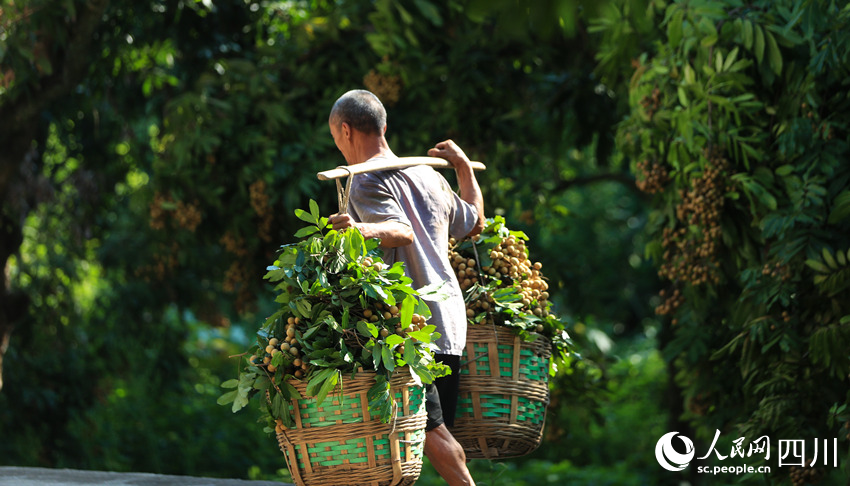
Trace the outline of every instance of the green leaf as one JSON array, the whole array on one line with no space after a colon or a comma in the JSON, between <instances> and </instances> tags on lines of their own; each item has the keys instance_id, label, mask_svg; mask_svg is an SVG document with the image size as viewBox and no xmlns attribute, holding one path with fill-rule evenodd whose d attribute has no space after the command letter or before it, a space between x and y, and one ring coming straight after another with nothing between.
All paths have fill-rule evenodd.
<instances>
[{"instance_id":1,"label":"green leaf","mask_svg":"<svg viewBox=\"0 0 850 486\"><path fill-rule=\"evenodd\" d=\"M233 390L222 395L218 398L217 403L219 405L226 405L231 403L235 400L238 395L238 390Z\"/></svg>"},{"instance_id":2,"label":"green leaf","mask_svg":"<svg viewBox=\"0 0 850 486\"><path fill-rule=\"evenodd\" d=\"M387 346L383 346L381 351L381 355L384 368L390 372L394 371L395 367L394 359L393 358L391 349Z\"/></svg>"},{"instance_id":3,"label":"green leaf","mask_svg":"<svg viewBox=\"0 0 850 486\"><path fill-rule=\"evenodd\" d=\"M379 332L377 328L373 323L362 320L359 320L356 325L357 330L364 336L368 337L377 338Z\"/></svg>"},{"instance_id":4,"label":"green leaf","mask_svg":"<svg viewBox=\"0 0 850 486\"><path fill-rule=\"evenodd\" d=\"M769 63L772 69L777 76L781 74L783 65L783 59L775 38L772 33L768 32L766 34L769 59Z\"/></svg>"},{"instance_id":5,"label":"green leaf","mask_svg":"<svg viewBox=\"0 0 850 486\"><path fill-rule=\"evenodd\" d=\"M294 236L298 238L302 238L310 235L320 231L318 227L314 226L308 226L300 229L296 232Z\"/></svg>"},{"instance_id":6,"label":"green leaf","mask_svg":"<svg viewBox=\"0 0 850 486\"><path fill-rule=\"evenodd\" d=\"M317 331L318 331L321 326L320 325L316 325L307 329L302 336L302 339L308 339Z\"/></svg>"},{"instance_id":7,"label":"green leaf","mask_svg":"<svg viewBox=\"0 0 850 486\"><path fill-rule=\"evenodd\" d=\"M256 390L264 390L268 388L271 382L267 375L259 375L255 382L254 381L253 388Z\"/></svg>"},{"instance_id":8,"label":"green leaf","mask_svg":"<svg viewBox=\"0 0 850 486\"><path fill-rule=\"evenodd\" d=\"M321 405L321 404L329 393L336 387L339 381L341 374L339 370L334 369L330 369L331 373L329 377L324 381L321 387L317 396L317 406Z\"/></svg>"},{"instance_id":9,"label":"green leaf","mask_svg":"<svg viewBox=\"0 0 850 486\"><path fill-rule=\"evenodd\" d=\"M431 336L432 336L430 332L426 332L423 330L416 331L408 332L408 336L417 340L421 342L427 343L431 343Z\"/></svg>"},{"instance_id":10,"label":"green leaf","mask_svg":"<svg viewBox=\"0 0 850 486\"><path fill-rule=\"evenodd\" d=\"M411 339L407 339L404 343L404 353L403 357L405 362L409 364L418 362L417 361L416 349Z\"/></svg>"},{"instance_id":11,"label":"green leaf","mask_svg":"<svg viewBox=\"0 0 850 486\"><path fill-rule=\"evenodd\" d=\"M833 269L838 269L839 267L835 259L827 247L822 248L822 253L823 259L827 266Z\"/></svg>"},{"instance_id":12,"label":"green leaf","mask_svg":"<svg viewBox=\"0 0 850 486\"><path fill-rule=\"evenodd\" d=\"M684 77L686 84L696 84L695 72L693 68L692 68L690 64L685 64L684 69Z\"/></svg>"},{"instance_id":13,"label":"green leaf","mask_svg":"<svg viewBox=\"0 0 850 486\"><path fill-rule=\"evenodd\" d=\"M849 218L850 216L850 190L846 190L837 195L833 202L833 206L829 214L828 219L828 224L837 224Z\"/></svg>"},{"instance_id":14,"label":"green leaf","mask_svg":"<svg viewBox=\"0 0 850 486\"><path fill-rule=\"evenodd\" d=\"M308 223L317 224L317 220L313 216L313 215L301 209L295 209L294 213L296 217Z\"/></svg>"},{"instance_id":15,"label":"green leaf","mask_svg":"<svg viewBox=\"0 0 850 486\"><path fill-rule=\"evenodd\" d=\"M414 0L415 4L425 18L426 18L436 27L440 27L443 25L443 21L439 13L439 11L430 1L424 0Z\"/></svg>"},{"instance_id":16,"label":"green leaf","mask_svg":"<svg viewBox=\"0 0 850 486\"><path fill-rule=\"evenodd\" d=\"M677 90L678 97L679 101L682 106L687 107L689 106L687 95L683 86L679 86Z\"/></svg>"},{"instance_id":17,"label":"green leaf","mask_svg":"<svg viewBox=\"0 0 850 486\"><path fill-rule=\"evenodd\" d=\"M756 24L755 27L755 34L754 53L756 57L757 62L761 64L763 60L765 44L764 33L760 25Z\"/></svg>"},{"instance_id":18,"label":"green leaf","mask_svg":"<svg viewBox=\"0 0 850 486\"><path fill-rule=\"evenodd\" d=\"M776 174L783 177L790 175L794 170L794 166L790 164L786 164L777 168L775 171Z\"/></svg>"},{"instance_id":19,"label":"green leaf","mask_svg":"<svg viewBox=\"0 0 850 486\"><path fill-rule=\"evenodd\" d=\"M302 399L302 397L298 391L294 386L287 382L283 382L281 388L284 394L284 397L288 399Z\"/></svg>"},{"instance_id":20,"label":"green leaf","mask_svg":"<svg viewBox=\"0 0 850 486\"><path fill-rule=\"evenodd\" d=\"M239 381L236 379L231 379L222 383L221 386L223 388L236 388L238 385Z\"/></svg>"},{"instance_id":21,"label":"green leaf","mask_svg":"<svg viewBox=\"0 0 850 486\"><path fill-rule=\"evenodd\" d=\"M338 371L334 369L328 368L320 371L314 375L308 383L306 388L306 392L308 396L316 396L321 388L328 379Z\"/></svg>"},{"instance_id":22,"label":"green leaf","mask_svg":"<svg viewBox=\"0 0 850 486\"><path fill-rule=\"evenodd\" d=\"M318 223L319 219L321 215L320 212L319 207L316 201L310 198L309 205L310 213L313 219L313 223Z\"/></svg>"},{"instance_id":23,"label":"green leaf","mask_svg":"<svg viewBox=\"0 0 850 486\"><path fill-rule=\"evenodd\" d=\"M233 413L237 412L243 408L248 405L249 401L246 395L239 394L233 402L232 409Z\"/></svg>"},{"instance_id":24,"label":"green leaf","mask_svg":"<svg viewBox=\"0 0 850 486\"><path fill-rule=\"evenodd\" d=\"M823 273L830 273L829 268L821 262L817 260L811 259L806 259L805 264L816 271Z\"/></svg>"},{"instance_id":25,"label":"green leaf","mask_svg":"<svg viewBox=\"0 0 850 486\"><path fill-rule=\"evenodd\" d=\"M396 334L389 334L385 339L385 344L389 347L394 347L404 342L404 340L400 335Z\"/></svg>"},{"instance_id":26,"label":"green leaf","mask_svg":"<svg viewBox=\"0 0 850 486\"><path fill-rule=\"evenodd\" d=\"M407 294L402 302L400 309L400 323L402 328L406 328L410 325L412 321L412 317L417 303L416 300L417 300L412 294Z\"/></svg>"},{"instance_id":27,"label":"green leaf","mask_svg":"<svg viewBox=\"0 0 850 486\"><path fill-rule=\"evenodd\" d=\"M753 27L752 23L748 20L743 20L743 40L745 48L749 50L752 48L753 42Z\"/></svg>"},{"instance_id":28,"label":"green leaf","mask_svg":"<svg viewBox=\"0 0 850 486\"><path fill-rule=\"evenodd\" d=\"M384 346L378 343L376 343L372 348L372 356L374 369L379 369L381 363L383 352Z\"/></svg>"},{"instance_id":29,"label":"green leaf","mask_svg":"<svg viewBox=\"0 0 850 486\"><path fill-rule=\"evenodd\" d=\"M739 50L736 46L727 56L723 66L722 71L728 71L734 63L736 61ZM720 69L717 70L720 71Z\"/></svg>"},{"instance_id":30,"label":"green leaf","mask_svg":"<svg viewBox=\"0 0 850 486\"><path fill-rule=\"evenodd\" d=\"M367 397L369 404L370 411L373 411L382 418L380 419L385 423L389 421L391 414L391 399L389 394L390 386L383 374L376 377L376 383L371 387L367 393Z\"/></svg>"},{"instance_id":31,"label":"green leaf","mask_svg":"<svg viewBox=\"0 0 850 486\"><path fill-rule=\"evenodd\" d=\"M348 329L350 321L350 308L346 306L343 310L343 313L341 319L341 325L342 329Z\"/></svg>"},{"instance_id":32,"label":"green leaf","mask_svg":"<svg viewBox=\"0 0 850 486\"><path fill-rule=\"evenodd\" d=\"M684 11L680 8L676 7L677 9L669 21L667 27L667 33L669 45L674 46L678 46L681 42L683 30L683 25Z\"/></svg>"}]
</instances>

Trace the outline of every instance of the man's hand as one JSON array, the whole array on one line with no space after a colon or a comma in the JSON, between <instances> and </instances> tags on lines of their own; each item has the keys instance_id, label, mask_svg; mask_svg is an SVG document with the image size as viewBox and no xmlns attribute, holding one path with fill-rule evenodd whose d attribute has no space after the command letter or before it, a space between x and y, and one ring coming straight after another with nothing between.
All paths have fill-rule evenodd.
<instances>
[{"instance_id":1,"label":"man's hand","mask_svg":"<svg viewBox=\"0 0 850 486\"><path fill-rule=\"evenodd\" d=\"M435 147L428 150L428 154L429 156L442 158L448 161L457 168L464 168L464 166L468 167L470 162L468 158L461 148L451 140L446 140L436 144Z\"/></svg>"},{"instance_id":2,"label":"man's hand","mask_svg":"<svg viewBox=\"0 0 850 486\"><path fill-rule=\"evenodd\" d=\"M328 221L332 224L334 230L340 231L340 230L352 227L356 227L356 223L352 217L348 214L335 214L329 217Z\"/></svg>"}]
</instances>

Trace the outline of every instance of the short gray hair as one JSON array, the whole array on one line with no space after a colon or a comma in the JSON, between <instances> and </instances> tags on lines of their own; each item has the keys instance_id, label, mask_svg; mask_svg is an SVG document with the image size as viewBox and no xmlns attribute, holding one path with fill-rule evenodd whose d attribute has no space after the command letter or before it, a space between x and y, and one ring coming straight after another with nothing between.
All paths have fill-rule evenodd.
<instances>
[{"instance_id":1,"label":"short gray hair","mask_svg":"<svg viewBox=\"0 0 850 486\"><path fill-rule=\"evenodd\" d=\"M351 90L342 95L334 104L330 114L329 121L339 127L344 122L349 124L352 128L364 133L378 135L383 134L386 124L386 111L383 105L376 95L366 90Z\"/></svg>"}]
</instances>

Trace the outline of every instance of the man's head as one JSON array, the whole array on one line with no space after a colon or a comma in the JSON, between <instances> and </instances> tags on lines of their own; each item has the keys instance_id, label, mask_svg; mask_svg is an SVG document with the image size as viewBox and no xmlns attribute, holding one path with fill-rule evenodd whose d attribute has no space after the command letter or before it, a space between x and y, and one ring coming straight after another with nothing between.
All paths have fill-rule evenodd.
<instances>
[{"instance_id":1,"label":"man's head","mask_svg":"<svg viewBox=\"0 0 850 486\"><path fill-rule=\"evenodd\" d=\"M349 164L360 163L375 155L382 147L386 147L384 136L386 129L386 112L378 97L366 90L352 90L342 95L334 104L329 117L329 127L336 146Z\"/></svg>"},{"instance_id":2,"label":"man's head","mask_svg":"<svg viewBox=\"0 0 850 486\"><path fill-rule=\"evenodd\" d=\"M386 128L386 111L380 100L371 92L364 90L351 90L342 95L334 104L329 117L329 124L338 128L345 122L352 128L368 135L382 136Z\"/></svg>"}]
</instances>

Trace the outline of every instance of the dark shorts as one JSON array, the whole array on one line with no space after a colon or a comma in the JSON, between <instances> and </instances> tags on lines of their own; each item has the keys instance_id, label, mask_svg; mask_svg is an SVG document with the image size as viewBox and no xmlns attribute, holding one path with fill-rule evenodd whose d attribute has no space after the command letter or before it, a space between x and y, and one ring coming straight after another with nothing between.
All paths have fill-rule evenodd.
<instances>
[{"instance_id":1,"label":"dark shorts","mask_svg":"<svg viewBox=\"0 0 850 486\"><path fill-rule=\"evenodd\" d=\"M436 379L433 383L426 385L425 393L427 414L426 433L444 423L447 427L453 426L455 417L458 398L460 370L460 356L441 354L435 354L435 360L449 366L452 371L451 375Z\"/></svg>"}]
</instances>

